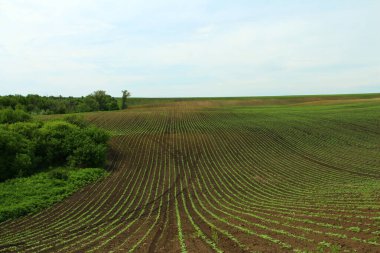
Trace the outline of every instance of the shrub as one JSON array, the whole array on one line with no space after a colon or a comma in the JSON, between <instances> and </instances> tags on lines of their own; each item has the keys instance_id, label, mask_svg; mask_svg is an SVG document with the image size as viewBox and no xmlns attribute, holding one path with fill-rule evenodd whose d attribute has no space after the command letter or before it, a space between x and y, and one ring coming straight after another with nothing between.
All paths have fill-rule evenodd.
<instances>
[{"instance_id":1,"label":"shrub","mask_svg":"<svg viewBox=\"0 0 380 253\"><path fill-rule=\"evenodd\" d=\"M17 122L22 122L29 121L31 120L31 116L27 113L21 110L5 109L1 110L0 111L0 124L4 124L7 123L9 124Z\"/></svg>"},{"instance_id":2,"label":"shrub","mask_svg":"<svg viewBox=\"0 0 380 253\"><path fill-rule=\"evenodd\" d=\"M85 121L83 116L81 115L67 115L64 119L65 121L77 126L81 128L84 128L89 126L89 123Z\"/></svg>"},{"instance_id":3,"label":"shrub","mask_svg":"<svg viewBox=\"0 0 380 253\"><path fill-rule=\"evenodd\" d=\"M94 141L95 143L100 144L106 144L110 137L108 133L105 130L94 127L90 127L83 130L84 134Z\"/></svg>"},{"instance_id":4,"label":"shrub","mask_svg":"<svg viewBox=\"0 0 380 253\"><path fill-rule=\"evenodd\" d=\"M21 135L4 129L0 129L0 181L3 181L9 178L31 174L31 170L33 166L33 149L30 141Z\"/></svg>"},{"instance_id":5,"label":"shrub","mask_svg":"<svg viewBox=\"0 0 380 253\"><path fill-rule=\"evenodd\" d=\"M2 183L0 183L0 222L10 219L15 218L31 213L35 213L63 199L87 184L94 182L106 176L107 172L102 169L97 169L87 168L79 170L67 168L60 168L47 172L41 172L27 178L22 178L12 179Z\"/></svg>"},{"instance_id":6,"label":"shrub","mask_svg":"<svg viewBox=\"0 0 380 253\"><path fill-rule=\"evenodd\" d=\"M59 169L55 169L49 172L48 174L51 179L55 179L67 181L69 178L69 172L64 168L57 168Z\"/></svg>"},{"instance_id":7,"label":"shrub","mask_svg":"<svg viewBox=\"0 0 380 253\"><path fill-rule=\"evenodd\" d=\"M105 163L107 151L107 143L109 136L106 131L94 127L90 127L80 116L68 116L65 121L52 121L44 123L38 122L19 122L12 124L0 125L0 181L16 177L27 176L46 168L53 166L64 166L68 165L76 167L103 167ZM55 174L56 177L64 177L64 175Z\"/></svg>"},{"instance_id":8,"label":"shrub","mask_svg":"<svg viewBox=\"0 0 380 253\"><path fill-rule=\"evenodd\" d=\"M68 162L70 166L81 167L103 167L105 163L107 151L107 147L106 144L110 136L103 130L92 127L89 128L81 129L78 131L73 132L68 135L66 141L66 149L72 151L68 158Z\"/></svg>"},{"instance_id":9,"label":"shrub","mask_svg":"<svg viewBox=\"0 0 380 253\"><path fill-rule=\"evenodd\" d=\"M41 128L42 124L41 122L19 122L12 124L8 125L7 129L8 128L11 131L22 135L30 140L35 139L37 138L39 129Z\"/></svg>"},{"instance_id":10,"label":"shrub","mask_svg":"<svg viewBox=\"0 0 380 253\"><path fill-rule=\"evenodd\" d=\"M81 167L103 167L105 163L106 155L106 151L107 149L105 145L97 144L90 141L86 142L83 142L83 145L78 146L73 152L73 154L69 156L68 161L70 166Z\"/></svg>"},{"instance_id":11,"label":"shrub","mask_svg":"<svg viewBox=\"0 0 380 253\"><path fill-rule=\"evenodd\" d=\"M40 136L38 148L37 155L45 157L45 166L52 165L63 165L67 161L67 157L69 156L71 151L70 148L65 145L67 137L72 133L80 129L76 126L67 122L61 121L52 121L44 124L40 131L39 136Z\"/></svg>"}]
</instances>

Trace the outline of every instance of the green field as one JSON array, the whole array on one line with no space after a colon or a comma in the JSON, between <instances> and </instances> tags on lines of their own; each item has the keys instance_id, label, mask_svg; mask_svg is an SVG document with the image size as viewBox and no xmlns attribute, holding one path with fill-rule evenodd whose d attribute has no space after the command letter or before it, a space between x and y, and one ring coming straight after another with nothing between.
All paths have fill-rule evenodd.
<instances>
[{"instance_id":1,"label":"green field","mask_svg":"<svg viewBox=\"0 0 380 253\"><path fill-rule=\"evenodd\" d=\"M333 95L299 95L277 96L269 96L247 97L199 97L159 98L142 98L134 97L128 98L128 105L133 107L138 106L161 106L165 103L193 101L251 101L260 102L264 104L275 104L290 103L290 104L299 102L301 103L305 101L335 100L365 99L378 98L380 94L376 93L370 93L366 94L355 94ZM121 105L121 98L118 98L119 105Z\"/></svg>"},{"instance_id":2,"label":"green field","mask_svg":"<svg viewBox=\"0 0 380 253\"><path fill-rule=\"evenodd\" d=\"M102 181L88 187L57 205L36 215L2 223L0 233L0 252L253 252L379 252L380 246L380 94L352 95L222 98L156 99L129 99L129 109L121 111L88 113L84 114L87 121L112 132L109 168L111 175Z\"/></svg>"}]
</instances>

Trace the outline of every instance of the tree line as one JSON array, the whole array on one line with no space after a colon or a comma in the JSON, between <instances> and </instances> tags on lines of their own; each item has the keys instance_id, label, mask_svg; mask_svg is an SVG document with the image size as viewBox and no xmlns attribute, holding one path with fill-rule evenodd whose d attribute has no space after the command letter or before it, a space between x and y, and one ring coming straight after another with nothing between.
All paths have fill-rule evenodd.
<instances>
[{"instance_id":1,"label":"tree line","mask_svg":"<svg viewBox=\"0 0 380 253\"><path fill-rule=\"evenodd\" d=\"M0 109L10 108L16 110L22 110L34 114L60 114L81 112L100 111L120 110L117 99L109 95L105 91L99 90L84 97L61 97L32 95L32 94L26 96L16 95L0 96ZM123 95L121 109L125 109L127 106L126 99L131 94L127 91L123 91Z\"/></svg>"}]
</instances>

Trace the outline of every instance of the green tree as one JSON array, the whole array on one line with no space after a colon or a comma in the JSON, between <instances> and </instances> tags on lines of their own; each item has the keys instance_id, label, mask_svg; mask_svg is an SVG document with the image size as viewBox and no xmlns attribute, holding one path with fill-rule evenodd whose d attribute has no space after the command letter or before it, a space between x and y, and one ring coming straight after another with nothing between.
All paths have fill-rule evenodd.
<instances>
[{"instance_id":1,"label":"green tree","mask_svg":"<svg viewBox=\"0 0 380 253\"><path fill-rule=\"evenodd\" d=\"M85 98L89 99L88 100L92 99L96 102L98 106L97 110L104 111L112 110L116 110L120 108L118 107L117 103L117 100L111 96L106 94L106 92L102 90L99 90L94 92Z\"/></svg>"},{"instance_id":2,"label":"green tree","mask_svg":"<svg viewBox=\"0 0 380 253\"><path fill-rule=\"evenodd\" d=\"M63 114L68 113L107 110L118 110L119 108L117 100L111 96L107 95L105 91L96 91L85 97L78 98L72 97L64 97L60 96L56 97L52 96L46 97L47 96L32 95L32 94L25 96L18 95L0 96L0 109L16 109L36 114Z\"/></svg>"},{"instance_id":3,"label":"green tree","mask_svg":"<svg viewBox=\"0 0 380 253\"><path fill-rule=\"evenodd\" d=\"M106 110L107 110L107 96L106 92L102 90L98 90L98 91L93 92L91 96L93 97L98 104L99 106L99 110L103 111Z\"/></svg>"},{"instance_id":4,"label":"green tree","mask_svg":"<svg viewBox=\"0 0 380 253\"><path fill-rule=\"evenodd\" d=\"M22 122L31 120L31 116L27 113L21 110L17 110L9 109L10 108L6 109L0 110L0 122L1 124L8 123L8 124L18 122Z\"/></svg>"},{"instance_id":5,"label":"green tree","mask_svg":"<svg viewBox=\"0 0 380 253\"><path fill-rule=\"evenodd\" d=\"M53 121L45 123L39 132L40 139L37 152L38 156L42 156L45 157L45 166L56 165L63 165L67 160L67 158L70 154L71 150L66 144L67 137L73 132L77 131L80 128L75 125L62 121Z\"/></svg>"},{"instance_id":6,"label":"green tree","mask_svg":"<svg viewBox=\"0 0 380 253\"><path fill-rule=\"evenodd\" d=\"M105 164L107 152L107 143L109 139L109 135L106 131L90 125L81 116L75 115L68 115L63 122L62 120L43 122L32 121L30 122L20 122L9 124L0 124L0 181L16 177L28 176L36 172L52 166L103 167ZM6 117L13 119L13 110L9 109L6 114L11 113L12 117Z\"/></svg>"},{"instance_id":7,"label":"green tree","mask_svg":"<svg viewBox=\"0 0 380 253\"><path fill-rule=\"evenodd\" d=\"M41 127L44 124L41 122L16 122L18 123L10 124L7 128L7 129L18 134L20 134L30 140L39 138L38 136L38 132Z\"/></svg>"},{"instance_id":8,"label":"green tree","mask_svg":"<svg viewBox=\"0 0 380 253\"><path fill-rule=\"evenodd\" d=\"M127 107L127 98L131 96L131 93L127 90L122 90L122 104L121 109L126 109Z\"/></svg>"},{"instance_id":9,"label":"green tree","mask_svg":"<svg viewBox=\"0 0 380 253\"><path fill-rule=\"evenodd\" d=\"M33 151L29 141L26 138L19 134L0 128L0 181L17 176L23 176L29 174L31 174L30 171L33 165Z\"/></svg>"},{"instance_id":10,"label":"green tree","mask_svg":"<svg viewBox=\"0 0 380 253\"><path fill-rule=\"evenodd\" d=\"M113 98L110 96L108 100L107 105L108 110L118 110L119 108L117 101L115 98Z\"/></svg>"}]
</instances>

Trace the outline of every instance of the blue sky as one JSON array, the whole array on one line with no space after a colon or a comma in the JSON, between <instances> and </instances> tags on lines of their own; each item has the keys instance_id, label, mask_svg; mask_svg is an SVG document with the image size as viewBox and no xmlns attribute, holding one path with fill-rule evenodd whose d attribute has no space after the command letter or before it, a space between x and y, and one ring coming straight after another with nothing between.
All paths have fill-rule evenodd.
<instances>
[{"instance_id":1,"label":"blue sky","mask_svg":"<svg viewBox=\"0 0 380 253\"><path fill-rule=\"evenodd\" d=\"M232 96L244 96L306 94L356 93L380 92L380 1L376 0L285 0L238 0L234 1L212 0L167 0L131 0L0 0L0 94L27 94L84 96L95 90L102 89L115 96L121 96L121 89L128 89L137 97Z\"/></svg>"}]
</instances>

